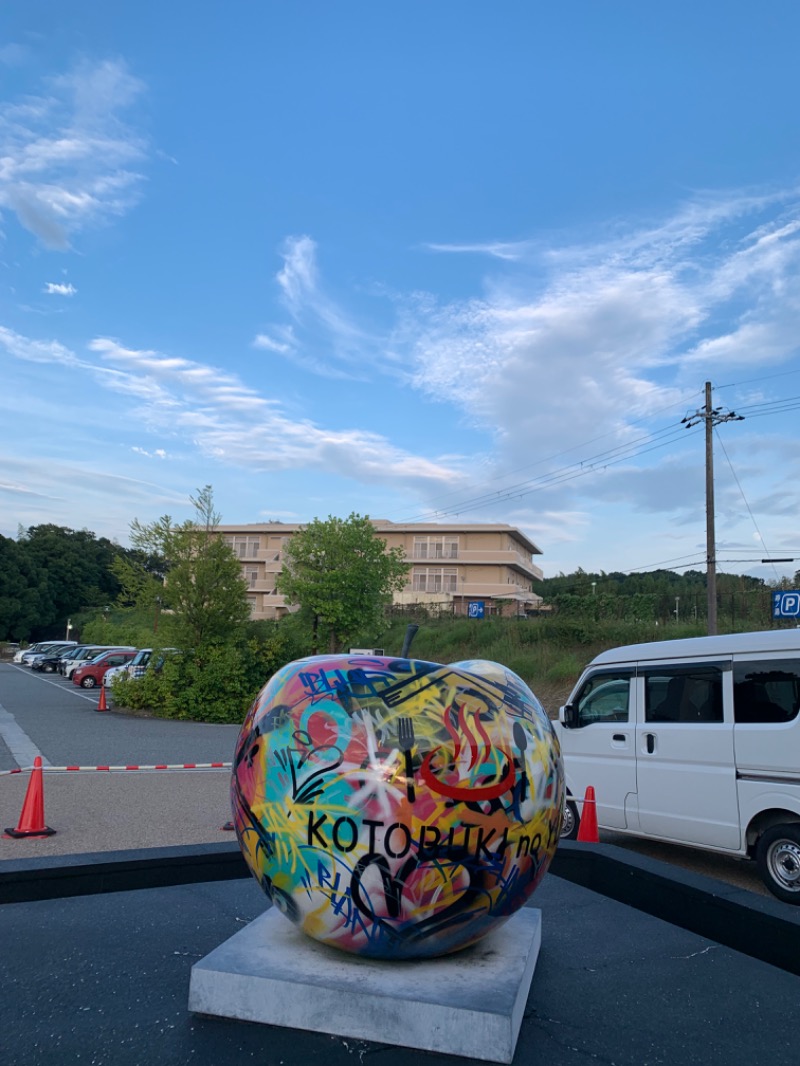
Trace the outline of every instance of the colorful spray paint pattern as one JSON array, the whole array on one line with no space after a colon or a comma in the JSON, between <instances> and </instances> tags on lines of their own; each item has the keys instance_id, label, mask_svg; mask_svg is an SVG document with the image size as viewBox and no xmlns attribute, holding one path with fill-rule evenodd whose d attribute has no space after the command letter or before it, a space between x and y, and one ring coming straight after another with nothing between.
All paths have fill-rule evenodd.
<instances>
[{"instance_id":1,"label":"colorful spray paint pattern","mask_svg":"<svg viewBox=\"0 0 800 1066\"><path fill-rule=\"evenodd\" d=\"M447 665L404 659L334 656L296 660L274 675L251 707L238 739L230 786L234 823L247 865L276 906L311 937L345 951L369 957L401 959L429 957L456 951L478 940L526 903L545 873L557 846L564 795L563 773L557 739L539 701L519 677L495 662L471 661Z\"/></svg>"}]
</instances>

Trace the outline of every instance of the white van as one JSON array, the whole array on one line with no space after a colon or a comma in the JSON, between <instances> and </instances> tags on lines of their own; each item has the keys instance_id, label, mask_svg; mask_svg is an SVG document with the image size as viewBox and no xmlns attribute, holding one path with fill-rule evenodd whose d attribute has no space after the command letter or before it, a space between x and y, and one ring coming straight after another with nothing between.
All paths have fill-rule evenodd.
<instances>
[{"instance_id":1,"label":"white van","mask_svg":"<svg viewBox=\"0 0 800 1066\"><path fill-rule=\"evenodd\" d=\"M800 905L800 629L691 638L618 647L598 655L587 667L560 713L557 727L566 771L567 797L562 836L575 837L579 823L578 803L589 785L594 787L599 828L755 859L763 882L779 899Z\"/></svg>"}]
</instances>

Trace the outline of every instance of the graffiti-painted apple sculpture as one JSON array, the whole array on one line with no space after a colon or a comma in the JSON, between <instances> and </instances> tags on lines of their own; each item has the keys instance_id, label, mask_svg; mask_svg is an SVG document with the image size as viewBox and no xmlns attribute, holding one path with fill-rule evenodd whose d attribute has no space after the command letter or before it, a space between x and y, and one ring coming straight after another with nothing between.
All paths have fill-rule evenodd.
<instances>
[{"instance_id":1,"label":"graffiti-painted apple sculpture","mask_svg":"<svg viewBox=\"0 0 800 1066\"><path fill-rule=\"evenodd\" d=\"M294 661L275 674L258 695L245 720L237 742L230 789L235 828L247 865L275 905L314 939L361 956L388 959L424 958L452 952L473 943L508 919L528 899L547 870L559 839L564 789L559 747L549 720L536 697L519 677L495 662L469 661L447 665L390 657L320 656Z\"/></svg>"}]
</instances>

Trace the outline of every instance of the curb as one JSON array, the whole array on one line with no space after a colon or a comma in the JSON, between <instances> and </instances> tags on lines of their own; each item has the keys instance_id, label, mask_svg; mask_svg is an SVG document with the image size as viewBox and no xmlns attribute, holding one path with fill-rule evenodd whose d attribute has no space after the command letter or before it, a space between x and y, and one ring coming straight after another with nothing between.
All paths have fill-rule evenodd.
<instances>
[{"instance_id":1,"label":"curb","mask_svg":"<svg viewBox=\"0 0 800 1066\"><path fill-rule=\"evenodd\" d=\"M85 895L126 891L244 878L251 876L237 844L225 843L105 852L4 861L0 863L0 904L26 903Z\"/></svg>"}]
</instances>

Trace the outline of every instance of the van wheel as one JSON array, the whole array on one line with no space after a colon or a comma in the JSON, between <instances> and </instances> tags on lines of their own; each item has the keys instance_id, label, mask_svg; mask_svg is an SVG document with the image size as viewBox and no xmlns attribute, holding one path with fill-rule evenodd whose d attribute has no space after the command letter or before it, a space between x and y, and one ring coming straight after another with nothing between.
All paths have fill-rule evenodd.
<instances>
[{"instance_id":1,"label":"van wheel","mask_svg":"<svg viewBox=\"0 0 800 1066\"><path fill-rule=\"evenodd\" d=\"M566 839L575 840L577 836L580 821L576 805L572 800L567 800L564 805L560 835L560 839Z\"/></svg>"},{"instance_id":2,"label":"van wheel","mask_svg":"<svg viewBox=\"0 0 800 1066\"><path fill-rule=\"evenodd\" d=\"M759 873L764 883L773 894L784 902L800 905L800 825L794 824L775 826L765 831L757 842L756 859Z\"/></svg>"}]
</instances>

